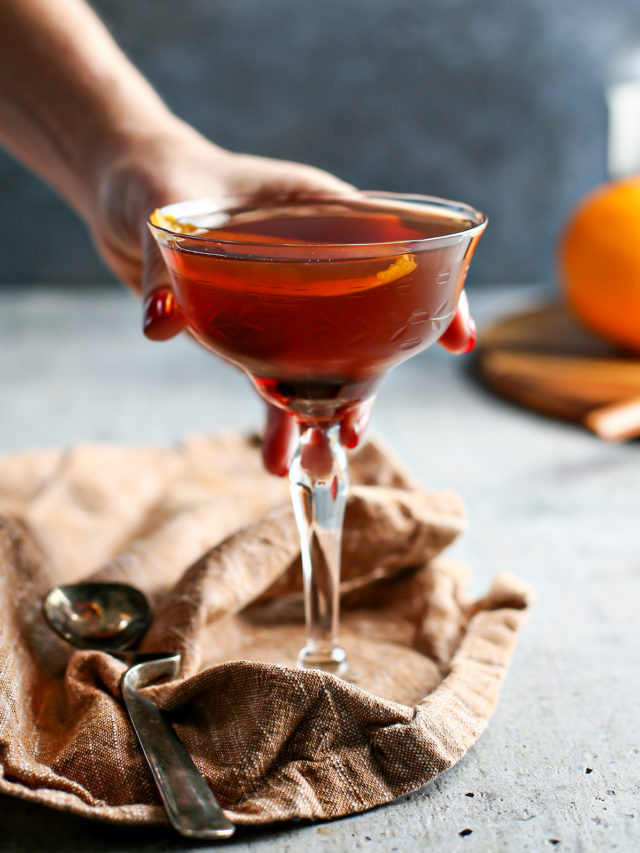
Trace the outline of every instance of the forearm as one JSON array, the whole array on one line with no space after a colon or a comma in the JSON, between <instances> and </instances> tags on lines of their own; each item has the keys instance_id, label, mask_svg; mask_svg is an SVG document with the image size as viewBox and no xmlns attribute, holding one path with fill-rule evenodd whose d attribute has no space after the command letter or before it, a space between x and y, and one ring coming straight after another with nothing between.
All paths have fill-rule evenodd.
<instances>
[{"instance_id":1,"label":"forearm","mask_svg":"<svg viewBox=\"0 0 640 853\"><path fill-rule=\"evenodd\" d=\"M176 121L149 84L125 57L94 13L82 0L1 0L0 5L0 55L2 59L0 78L0 140L17 158L51 185L85 218L90 206L95 203L96 181L103 161L118 154L126 141Z\"/></svg>"}]
</instances>

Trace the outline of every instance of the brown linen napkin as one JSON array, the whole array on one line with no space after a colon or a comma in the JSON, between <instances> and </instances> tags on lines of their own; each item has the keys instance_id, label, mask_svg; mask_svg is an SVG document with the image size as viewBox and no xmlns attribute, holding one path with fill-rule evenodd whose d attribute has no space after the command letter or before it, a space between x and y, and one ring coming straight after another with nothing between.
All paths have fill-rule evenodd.
<instances>
[{"instance_id":1,"label":"brown linen napkin","mask_svg":"<svg viewBox=\"0 0 640 853\"><path fill-rule=\"evenodd\" d=\"M170 449L83 445L67 451L35 452L0 458L0 791L90 817L125 823L165 822L165 814L123 708L118 684L124 666L104 653L71 651L44 623L39 605L50 585L88 578L132 582L150 596L157 613L143 646L146 650L178 650L183 656L183 679L149 688L232 820L247 825L296 818L329 818L365 810L420 787L457 761L486 728L531 597L527 588L511 575L500 575L486 598L472 604L464 594L471 575L465 566L437 556L464 528L464 508L455 493L422 491L387 451L371 442L354 455L343 550L343 636L359 686L319 672L295 670L291 665L303 639L299 554L286 483L263 473L255 444L234 434L194 439Z\"/></svg>"}]
</instances>

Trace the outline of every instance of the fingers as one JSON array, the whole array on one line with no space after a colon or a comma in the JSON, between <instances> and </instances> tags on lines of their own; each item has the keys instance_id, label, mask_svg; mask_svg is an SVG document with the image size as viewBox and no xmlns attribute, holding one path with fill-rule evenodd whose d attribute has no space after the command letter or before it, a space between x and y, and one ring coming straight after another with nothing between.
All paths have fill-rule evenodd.
<instances>
[{"instance_id":1,"label":"fingers","mask_svg":"<svg viewBox=\"0 0 640 853\"><path fill-rule=\"evenodd\" d=\"M298 195L302 197L317 195L340 195L353 193L357 188L334 175L314 167L290 163L291 170L287 178L289 184L286 188L290 196L294 197Z\"/></svg>"},{"instance_id":2,"label":"fingers","mask_svg":"<svg viewBox=\"0 0 640 853\"><path fill-rule=\"evenodd\" d=\"M477 335L476 324L470 314L467 296L464 290L460 297L456 313L452 322L446 331L438 341L444 348L451 352L458 354L470 352L475 346Z\"/></svg>"},{"instance_id":3,"label":"fingers","mask_svg":"<svg viewBox=\"0 0 640 853\"><path fill-rule=\"evenodd\" d=\"M264 466L268 472L280 476L285 476L288 472L299 439L299 429L295 418L286 412L274 406L267 405L267 420L262 443L262 454ZM349 411L340 423L340 441L346 448L353 449L359 444L369 423L373 398ZM323 473L331 456L323 430L314 429L310 440L304 448L305 457L303 461L305 468L315 471L319 476Z\"/></svg>"},{"instance_id":4,"label":"fingers","mask_svg":"<svg viewBox=\"0 0 640 853\"><path fill-rule=\"evenodd\" d=\"M267 404L267 419L262 446L263 463L268 472L277 476L285 476L288 472L297 444L299 433L298 426L293 416L278 408Z\"/></svg>"},{"instance_id":5,"label":"fingers","mask_svg":"<svg viewBox=\"0 0 640 853\"><path fill-rule=\"evenodd\" d=\"M153 340L160 341L172 338L185 328L185 323L170 286L167 271L160 252L153 237L145 226L142 238L143 260L142 288L143 310L143 330L146 337Z\"/></svg>"},{"instance_id":6,"label":"fingers","mask_svg":"<svg viewBox=\"0 0 640 853\"><path fill-rule=\"evenodd\" d=\"M340 440L343 445L350 449L357 447L361 440L369 424L373 402L373 398L366 401L361 405L349 410L341 422L340 427Z\"/></svg>"},{"instance_id":7,"label":"fingers","mask_svg":"<svg viewBox=\"0 0 640 853\"><path fill-rule=\"evenodd\" d=\"M257 203L274 199L283 200L293 200L311 198L317 195L340 195L353 192L355 188L332 174L317 168L293 161L284 161L250 155L234 154L229 162L232 164L231 183L232 190L242 196L247 196Z\"/></svg>"}]
</instances>

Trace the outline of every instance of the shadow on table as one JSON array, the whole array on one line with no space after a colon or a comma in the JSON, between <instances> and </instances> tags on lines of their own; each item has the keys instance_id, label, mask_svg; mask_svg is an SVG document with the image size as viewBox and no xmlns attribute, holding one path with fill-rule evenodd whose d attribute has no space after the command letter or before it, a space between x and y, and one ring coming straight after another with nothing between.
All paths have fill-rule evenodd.
<instances>
[{"instance_id":1,"label":"shadow on table","mask_svg":"<svg viewBox=\"0 0 640 853\"><path fill-rule=\"evenodd\" d=\"M61 853L81 853L107 851L114 853L129 851L188 851L220 846L213 842L200 842L179 837L170 827L143 827L121 826L93 821L6 796L0 796L0 853L33 853L36 849L40 853ZM261 840L276 835L278 830L289 828L295 824L283 824L276 829L265 830L238 828L233 839L224 843L225 847Z\"/></svg>"},{"instance_id":2,"label":"shadow on table","mask_svg":"<svg viewBox=\"0 0 640 853\"><path fill-rule=\"evenodd\" d=\"M469 760L468 753L455 765L423 787L398 798L392 802L380 805L359 815L349 815L329 821L293 820L263 828L251 827L238 827L233 838L222 843L190 840L180 837L170 826L121 826L91 820L6 796L0 795L0 853L88 853L116 853L174 851L185 853L241 846L253 850L256 842L266 842L270 849L279 850L291 839L290 832L308 827L316 827L316 832L347 842L356 836L355 827L350 824L354 817L359 818L417 803L422 813L430 810L432 799L438 800L433 810L440 812L443 791L451 787ZM360 828L367 826L370 832L374 827L365 822ZM470 793L459 793L460 797L471 797ZM454 835L460 835L456 826Z\"/></svg>"}]
</instances>

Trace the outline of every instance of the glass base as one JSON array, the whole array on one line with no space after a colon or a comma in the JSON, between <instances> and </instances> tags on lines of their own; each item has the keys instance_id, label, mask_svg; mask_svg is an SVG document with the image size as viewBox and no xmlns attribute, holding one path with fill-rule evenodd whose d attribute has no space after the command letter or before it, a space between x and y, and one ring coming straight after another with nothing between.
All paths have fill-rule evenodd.
<instances>
[{"instance_id":1,"label":"glass base","mask_svg":"<svg viewBox=\"0 0 640 853\"><path fill-rule=\"evenodd\" d=\"M297 662L298 667L306 669L316 669L336 675L339 677L347 679L349 674L349 666L345 650L339 646L334 646L329 650L323 652L312 646L305 646L299 654Z\"/></svg>"}]
</instances>

